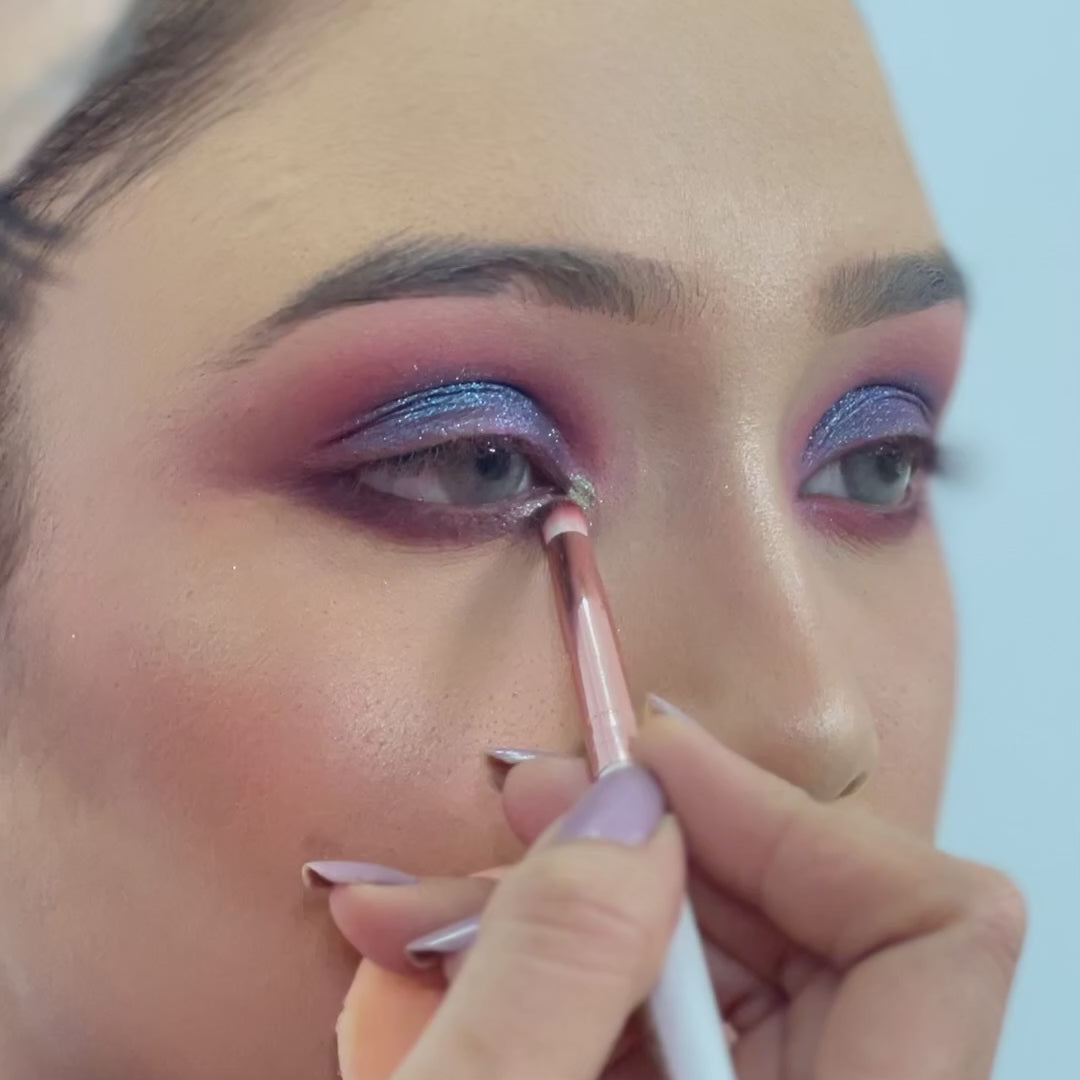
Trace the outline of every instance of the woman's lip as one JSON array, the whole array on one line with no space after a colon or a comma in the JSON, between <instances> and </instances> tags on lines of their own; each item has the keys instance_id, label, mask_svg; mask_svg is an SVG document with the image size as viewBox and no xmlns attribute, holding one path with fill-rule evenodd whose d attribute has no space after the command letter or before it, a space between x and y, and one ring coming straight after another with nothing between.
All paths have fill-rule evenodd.
<instances>
[{"instance_id":1,"label":"woman's lip","mask_svg":"<svg viewBox=\"0 0 1080 1080\"><path fill-rule=\"evenodd\" d=\"M609 1067L618 1063L634 1052L645 1052L645 1019L640 1012L635 1014L623 1030L616 1043L609 1062Z\"/></svg>"},{"instance_id":2,"label":"woman's lip","mask_svg":"<svg viewBox=\"0 0 1080 1080\"><path fill-rule=\"evenodd\" d=\"M602 1080L662 1080L663 1074L660 1066L646 1045L643 1038L639 1038L634 1045L629 1045L612 1056L602 1075Z\"/></svg>"},{"instance_id":3,"label":"woman's lip","mask_svg":"<svg viewBox=\"0 0 1080 1080\"><path fill-rule=\"evenodd\" d=\"M635 1022L639 1025L637 1033L631 1036L629 1027L624 1031L602 1075L602 1080L664 1080L664 1072L654 1052L651 1050L643 1019Z\"/></svg>"},{"instance_id":4,"label":"woman's lip","mask_svg":"<svg viewBox=\"0 0 1080 1080\"><path fill-rule=\"evenodd\" d=\"M632 1066L632 1072L625 1075L625 1080L632 1076L636 1079L647 1077L651 1078L659 1076L658 1067L650 1048L648 1021L643 1009L639 1009L627 1023L616 1042L603 1075L604 1080L624 1080L624 1070ZM647 1067L654 1069L651 1073L638 1071Z\"/></svg>"}]
</instances>

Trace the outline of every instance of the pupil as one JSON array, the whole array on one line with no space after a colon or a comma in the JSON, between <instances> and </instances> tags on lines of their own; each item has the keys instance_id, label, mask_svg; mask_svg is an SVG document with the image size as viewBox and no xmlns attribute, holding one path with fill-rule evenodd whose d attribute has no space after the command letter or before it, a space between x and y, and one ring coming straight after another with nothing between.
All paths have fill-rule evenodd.
<instances>
[{"instance_id":1,"label":"pupil","mask_svg":"<svg viewBox=\"0 0 1080 1080\"><path fill-rule=\"evenodd\" d=\"M903 502L918 466L909 448L902 446L886 446L852 454L841 463L841 471L850 497L862 502L883 506L896 506Z\"/></svg>"},{"instance_id":2,"label":"pupil","mask_svg":"<svg viewBox=\"0 0 1080 1080\"><path fill-rule=\"evenodd\" d=\"M883 482L891 484L906 478L907 468L907 458L905 454L896 449L881 450L875 457L875 465L878 476Z\"/></svg>"},{"instance_id":3,"label":"pupil","mask_svg":"<svg viewBox=\"0 0 1080 1080\"><path fill-rule=\"evenodd\" d=\"M476 451L474 459L474 467L478 475L485 481L496 481L504 479L508 475L512 461L512 452L505 447L488 443L479 446Z\"/></svg>"}]
</instances>

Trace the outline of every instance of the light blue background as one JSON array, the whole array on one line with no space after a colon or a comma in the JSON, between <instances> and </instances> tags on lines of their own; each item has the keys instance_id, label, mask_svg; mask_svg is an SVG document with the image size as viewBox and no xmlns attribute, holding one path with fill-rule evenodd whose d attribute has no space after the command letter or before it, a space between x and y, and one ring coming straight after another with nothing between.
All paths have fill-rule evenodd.
<instances>
[{"instance_id":1,"label":"light blue background","mask_svg":"<svg viewBox=\"0 0 1080 1080\"><path fill-rule=\"evenodd\" d=\"M953 572L962 632L960 715L941 833L943 847L1002 867L1020 881L1029 899L1031 927L994 1080L1065 1080L1080 1074L1080 703L1080 287L1080 1L1069 0L863 0L860 4L876 42L911 144L947 241L974 282L974 313L966 366L944 438L974 455L972 477L939 488L938 505Z\"/></svg>"}]
</instances>

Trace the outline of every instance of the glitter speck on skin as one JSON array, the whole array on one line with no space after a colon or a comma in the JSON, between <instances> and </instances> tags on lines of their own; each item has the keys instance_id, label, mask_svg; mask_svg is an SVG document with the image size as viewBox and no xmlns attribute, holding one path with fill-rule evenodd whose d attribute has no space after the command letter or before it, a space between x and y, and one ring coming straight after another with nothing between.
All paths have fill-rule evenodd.
<instances>
[{"instance_id":1,"label":"glitter speck on skin","mask_svg":"<svg viewBox=\"0 0 1080 1080\"><path fill-rule=\"evenodd\" d=\"M591 481L581 474L576 474L572 479L567 495L574 502L584 511L591 509L596 504L596 493L595 488Z\"/></svg>"}]
</instances>

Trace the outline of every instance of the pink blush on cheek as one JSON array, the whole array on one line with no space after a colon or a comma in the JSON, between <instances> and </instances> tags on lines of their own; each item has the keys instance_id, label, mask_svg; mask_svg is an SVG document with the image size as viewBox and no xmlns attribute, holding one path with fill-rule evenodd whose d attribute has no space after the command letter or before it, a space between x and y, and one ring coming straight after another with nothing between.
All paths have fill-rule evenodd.
<instances>
[{"instance_id":1,"label":"pink blush on cheek","mask_svg":"<svg viewBox=\"0 0 1080 1080\"><path fill-rule=\"evenodd\" d=\"M478 754L449 792L432 781L440 740L431 738L430 712L411 699L392 666L376 656L366 670L356 644L335 648L315 627L287 619L275 623L274 608L221 582L187 604L150 587L144 577L136 598L122 585L113 596L126 618L118 622L78 613L85 604L101 609L88 594L78 602L67 589L62 634L49 650L53 661L42 686L35 689L36 708L54 721L37 729L66 798L84 814L109 821L98 835L114 838L119 864L114 872L135 881L143 875L174 877L182 895L185 878L214 882L212 888L252 903L252 889L267 890L259 905L291 905L298 894L299 866L310 857L359 857L388 862L407 856L421 865L454 856L453 845L429 826L451 814L473 819L457 858L483 860L500 841L501 821ZM66 628L93 625L96 629L67 640ZM152 627L145 620L155 609L171 612ZM461 732L447 726L446 741L461 740ZM453 748L467 765L474 759Z\"/></svg>"}]
</instances>

